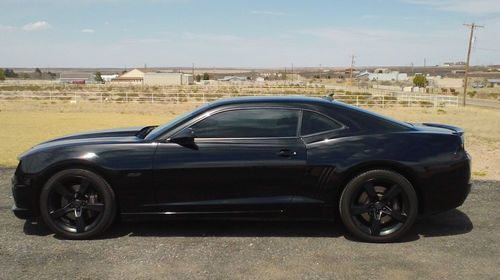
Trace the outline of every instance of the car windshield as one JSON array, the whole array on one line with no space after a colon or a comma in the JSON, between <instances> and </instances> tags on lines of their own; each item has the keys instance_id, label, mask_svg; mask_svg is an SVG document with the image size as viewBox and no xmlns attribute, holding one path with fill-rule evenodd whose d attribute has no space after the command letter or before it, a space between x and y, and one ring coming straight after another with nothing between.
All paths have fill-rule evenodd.
<instances>
[{"instance_id":1,"label":"car windshield","mask_svg":"<svg viewBox=\"0 0 500 280\"><path fill-rule=\"evenodd\" d=\"M172 120L164 124L157 127L150 132L145 136L145 139L150 140L158 138L160 136L169 130L175 127L180 124L186 120L191 118L197 115L206 110L206 108L210 106L210 104L209 104L202 106L192 111L182 114L178 116Z\"/></svg>"}]
</instances>

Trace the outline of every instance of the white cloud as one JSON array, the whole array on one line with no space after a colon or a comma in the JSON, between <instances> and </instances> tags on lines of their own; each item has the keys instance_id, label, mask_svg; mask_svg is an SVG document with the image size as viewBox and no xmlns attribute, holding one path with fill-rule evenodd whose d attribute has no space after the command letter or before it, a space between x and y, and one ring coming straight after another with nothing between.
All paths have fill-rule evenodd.
<instances>
[{"instance_id":1,"label":"white cloud","mask_svg":"<svg viewBox=\"0 0 500 280\"><path fill-rule=\"evenodd\" d=\"M35 22L29 23L23 26L23 30L28 31L38 31L45 30L51 28L51 26L48 22L44 21L39 21Z\"/></svg>"},{"instance_id":2,"label":"white cloud","mask_svg":"<svg viewBox=\"0 0 500 280\"><path fill-rule=\"evenodd\" d=\"M96 31L94 29L88 28L84 28L86 29L82 29L81 32L86 33L93 33Z\"/></svg>"},{"instance_id":3,"label":"white cloud","mask_svg":"<svg viewBox=\"0 0 500 280\"><path fill-rule=\"evenodd\" d=\"M251 10L251 14L265 15L276 16L282 16L287 15L283 12L275 11L257 10L253 10L252 12Z\"/></svg>"},{"instance_id":4,"label":"white cloud","mask_svg":"<svg viewBox=\"0 0 500 280\"><path fill-rule=\"evenodd\" d=\"M428 6L434 9L445 11L459 12L469 14L473 14L477 15L482 14L487 14L500 13L500 1L496 0L473 0L475 1L467 0L402 0L405 2L419 5L423 5Z\"/></svg>"}]
</instances>

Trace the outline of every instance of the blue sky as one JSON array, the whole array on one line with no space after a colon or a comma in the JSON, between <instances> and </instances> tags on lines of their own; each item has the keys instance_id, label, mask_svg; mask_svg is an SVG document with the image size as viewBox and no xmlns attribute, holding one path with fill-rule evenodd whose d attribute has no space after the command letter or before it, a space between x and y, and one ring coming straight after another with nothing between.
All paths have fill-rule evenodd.
<instances>
[{"instance_id":1,"label":"blue sky","mask_svg":"<svg viewBox=\"0 0 500 280\"><path fill-rule=\"evenodd\" d=\"M461 24L474 21L486 27L477 31L472 64L500 64L500 0L433 0L296 1L190 0L35 0L0 0L0 67L99 67L172 66L189 66L193 63L200 67L260 67L311 66L349 66L351 54L356 55L357 66L380 65L422 65L425 58L428 65L464 60L466 52L467 29Z\"/></svg>"}]
</instances>

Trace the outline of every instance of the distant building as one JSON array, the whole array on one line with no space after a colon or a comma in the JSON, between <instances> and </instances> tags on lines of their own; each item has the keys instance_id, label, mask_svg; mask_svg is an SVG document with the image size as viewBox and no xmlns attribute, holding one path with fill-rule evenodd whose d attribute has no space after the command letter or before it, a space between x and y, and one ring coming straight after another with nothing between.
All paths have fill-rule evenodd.
<instances>
[{"instance_id":1,"label":"distant building","mask_svg":"<svg viewBox=\"0 0 500 280\"><path fill-rule=\"evenodd\" d=\"M145 71L138 69L134 69L132 70L127 72L111 80L112 83L128 84L135 85L142 85L143 83L144 75L146 71Z\"/></svg>"},{"instance_id":2,"label":"distant building","mask_svg":"<svg viewBox=\"0 0 500 280\"><path fill-rule=\"evenodd\" d=\"M179 73L159 72L150 72L144 74L143 80L143 84L146 85L188 85L193 84L193 76L190 74Z\"/></svg>"},{"instance_id":3,"label":"distant building","mask_svg":"<svg viewBox=\"0 0 500 280\"><path fill-rule=\"evenodd\" d=\"M438 76L430 76L428 77L427 78L428 84L430 87L441 88L459 88L463 86L463 79L461 78L445 78Z\"/></svg>"},{"instance_id":4,"label":"distant building","mask_svg":"<svg viewBox=\"0 0 500 280\"><path fill-rule=\"evenodd\" d=\"M489 84L494 87L500 87L500 79L489 79L487 80L488 84Z\"/></svg>"},{"instance_id":5,"label":"distant building","mask_svg":"<svg viewBox=\"0 0 500 280\"><path fill-rule=\"evenodd\" d=\"M247 81L247 79L246 77L236 76L225 76L224 78L218 79L219 81L228 82L243 82Z\"/></svg>"},{"instance_id":6,"label":"distant building","mask_svg":"<svg viewBox=\"0 0 500 280\"><path fill-rule=\"evenodd\" d=\"M82 84L93 83L95 82L95 78L94 74L90 73L78 72L62 72L60 75L59 81L62 83L73 84Z\"/></svg>"},{"instance_id":7,"label":"distant building","mask_svg":"<svg viewBox=\"0 0 500 280\"><path fill-rule=\"evenodd\" d=\"M102 74L101 77L102 78L104 82L111 82L111 81L119 76L118 74L106 75L108 74Z\"/></svg>"},{"instance_id":8,"label":"distant building","mask_svg":"<svg viewBox=\"0 0 500 280\"><path fill-rule=\"evenodd\" d=\"M409 76L405 73L399 73L398 71L394 71L387 73L370 73L365 71L356 76L359 78L366 78L371 81L407 81Z\"/></svg>"},{"instance_id":9,"label":"distant building","mask_svg":"<svg viewBox=\"0 0 500 280\"><path fill-rule=\"evenodd\" d=\"M388 68L376 68L374 71L374 73L381 74L386 74L391 73L391 70Z\"/></svg>"}]
</instances>

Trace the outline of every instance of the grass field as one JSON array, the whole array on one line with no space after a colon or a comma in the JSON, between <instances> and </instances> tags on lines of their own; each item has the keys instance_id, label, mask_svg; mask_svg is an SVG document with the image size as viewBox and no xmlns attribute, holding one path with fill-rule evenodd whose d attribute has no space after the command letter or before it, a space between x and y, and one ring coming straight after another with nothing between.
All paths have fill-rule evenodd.
<instances>
[{"instance_id":1,"label":"grass field","mask_svg":"<svg viewBox=\"0 0 500 280\"><path fill-rule=\"evenodd\" d=\"M190 110L192 106L177 106L146 104L55 104L21 103L6 102L0 104L0 166L7 167L14 167L17 163L16 156L38 143L56 137L75 132L108 128L147 125L164 123L178 114ZM466 148L473 157L473 176L477 178L492 179L500 179L500 120L500 110L486 109L470 107L466 108L424 109L420 108L376 108L370 109L401 120L413 122L430 122L450 124L464 128L466 132Z\"/></svg>"}]
</instances>

